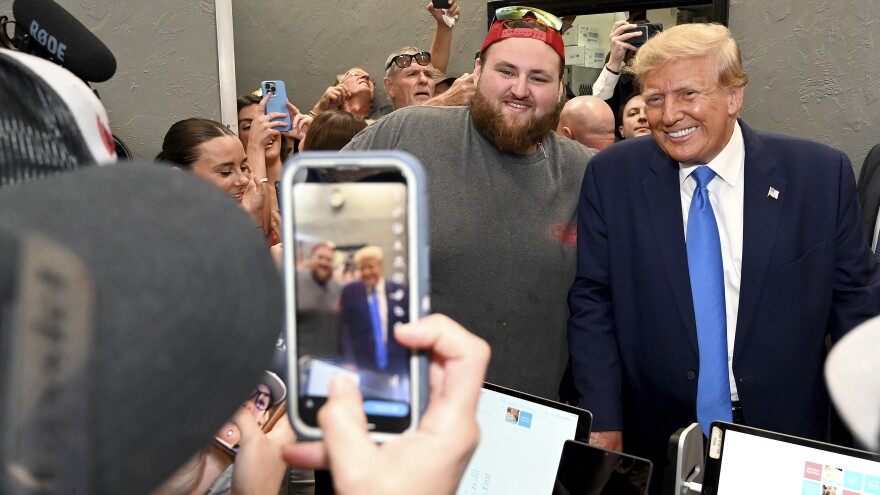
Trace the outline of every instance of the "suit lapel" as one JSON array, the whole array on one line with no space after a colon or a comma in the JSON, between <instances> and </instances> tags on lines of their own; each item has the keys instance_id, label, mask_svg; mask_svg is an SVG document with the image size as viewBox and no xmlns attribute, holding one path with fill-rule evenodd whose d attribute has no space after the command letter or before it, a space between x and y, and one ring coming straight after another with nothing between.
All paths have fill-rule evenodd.
<instances>
[{"instance_id":1,"label":"suit lapel","mask_svg":"<svg viewBox=\"0 0 880 495\"><path fill-rule=\"evenodd\" d=\"M739 307L734 352L735 357L754 326L753 320L758 307L773 251L778 227L787 196L786 191L787 182L772 175L776 165L775 159L757 134L740 121L743 135L745 152L744 175L743 249ZM777 192L771 195L771 188Z\"/></svg>"},{"instance_id":2,"label":"suit lapel","mask_svg":"<svg viewBox=\"0 0 880 495\"><path fill-rule=\"evenodd\" d=\"M651 160L651 169L655 174L643 180L643 189L647 198L649 214L662 264L665 268L669 284L694 350L698 349L695 321L688 269L681 206L678 164L657 148Z\"/></svg>"}]
</instances>

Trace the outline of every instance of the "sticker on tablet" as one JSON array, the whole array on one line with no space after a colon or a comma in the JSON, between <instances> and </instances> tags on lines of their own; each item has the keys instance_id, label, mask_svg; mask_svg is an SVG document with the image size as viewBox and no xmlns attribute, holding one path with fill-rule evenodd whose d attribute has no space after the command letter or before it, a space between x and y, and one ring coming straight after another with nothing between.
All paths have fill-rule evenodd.
<instances>
[{"instance_id":1,"label":"sticker on tablet","mask_svg":"<svg viewBox=\"0 0 880 495\"><path fill-rule=\"evenodd\" d=\"M721 455L723 440L723 434L722 430L718 427L713 425L711 428L712 431L709 449L709 456L713 459L719 459Z\"/></svg>"}]
</instances>

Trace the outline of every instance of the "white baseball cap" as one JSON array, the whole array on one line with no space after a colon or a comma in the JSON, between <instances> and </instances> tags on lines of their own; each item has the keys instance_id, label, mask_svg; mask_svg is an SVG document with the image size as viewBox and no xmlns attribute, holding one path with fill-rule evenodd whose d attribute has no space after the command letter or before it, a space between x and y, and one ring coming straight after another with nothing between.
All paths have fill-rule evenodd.
<instances>
[{"instance_id":1,"label":"white baseball cap","mask_svg":"<svg viewBox=\"0 0 880 495\"><path fill-rule=\"evenodd\" d=\"M57 171L76 168L87 165L103 165L115 162L117 157L106 110L88 85L69 71L51 62L35 56L8 49L0 49L0 88L5 96L4 110L0 116L0 122L4 131L0 139L0 186L53 174Z\"/></svg>"}]
</instances>

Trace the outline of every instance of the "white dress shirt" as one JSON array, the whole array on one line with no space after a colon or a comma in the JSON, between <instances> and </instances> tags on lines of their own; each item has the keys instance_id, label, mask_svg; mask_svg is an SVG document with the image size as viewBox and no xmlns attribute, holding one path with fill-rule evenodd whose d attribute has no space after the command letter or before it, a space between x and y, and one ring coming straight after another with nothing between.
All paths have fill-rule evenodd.
<instances>
[{"instance_id":1,"label":"white dress shirt","mask_svg":"<svg viewBox=\"0 0 880 495\"><path fill-rule=\"evenodd\" d=\"M872 252L876 253L877 249L877 245L878 235L880 235L880 211L878 211L877 220L875 223L873 234L871 241L871 246Z\"/></svg>"},{"instance_id":2,"label":"white dress shirt","mask_svg":"<svg viewBox=\"0 0 880 495\"><path fill-rule=\"evenodd\" d=\"M708 185L709 197L719 230L724 278L726 313L729 380L732 400L739 400L732 368L732 359L735 339L739 300L741 277L743 242L744 171L744 144L740 126L736 122L733 133L728 143L718 155L707 164L717 175ZM690 174L698 165L680 165L680 189L682 212L686 237L690 204L696 187L696 179L689 179Z\"/></svg>"}]
</instances>

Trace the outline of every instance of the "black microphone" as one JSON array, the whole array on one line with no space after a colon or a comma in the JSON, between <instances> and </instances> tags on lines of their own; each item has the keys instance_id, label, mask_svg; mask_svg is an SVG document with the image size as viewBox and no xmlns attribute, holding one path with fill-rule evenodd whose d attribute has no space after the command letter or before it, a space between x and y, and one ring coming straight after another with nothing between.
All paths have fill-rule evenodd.
<instances>
[{"instance_id":1,"label":"black microphone","mask_svg":"<svg viewBox=\"0 0 880 495\"><path fill-rule=\"evenodd\" d=\"M111 78L116 70L116 59L110 50L91 32L68 12L52 0L14 0L13 5L13 14L15 18L18 32L19 28L28 36L30 43L35 45L52 60L87 82L102 82Z\"/></svg>"}]
</instances>

